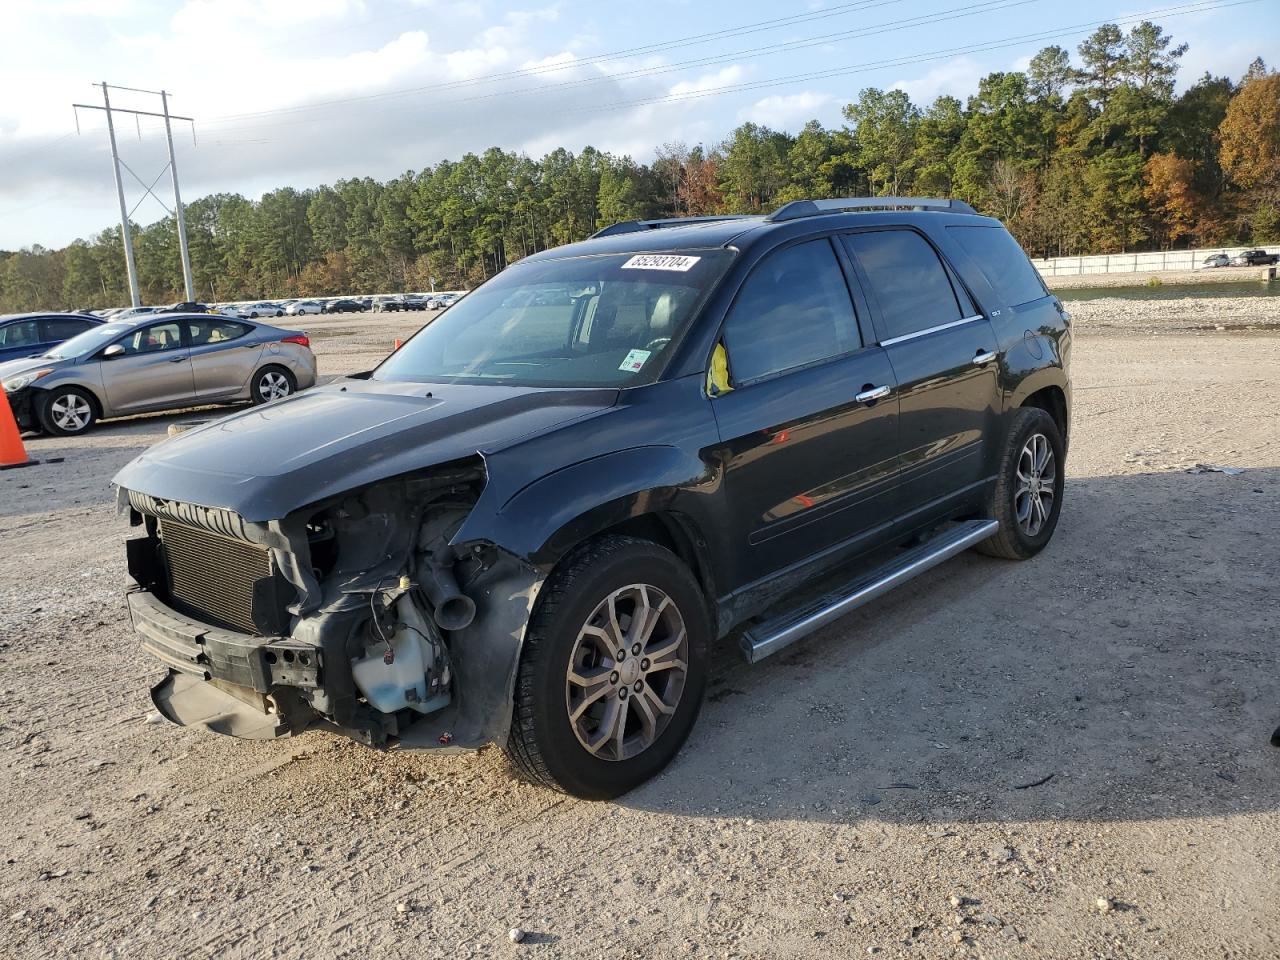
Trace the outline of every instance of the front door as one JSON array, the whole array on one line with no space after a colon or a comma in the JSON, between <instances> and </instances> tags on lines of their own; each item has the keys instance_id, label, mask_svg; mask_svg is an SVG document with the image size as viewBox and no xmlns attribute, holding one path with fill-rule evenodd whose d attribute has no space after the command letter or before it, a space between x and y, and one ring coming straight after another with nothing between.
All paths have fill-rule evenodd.
<instances>
[{"instance_id":1,"label":"front door","mask_svg":"<svg viewBox=\"0 0 1280 960\"><path fill-rule=\"evenodd\" d=\"M834 554L885 527L896 512L898 427L896 385L886 352L877 345L864 345L844 269L829 237L784 247L763 259L746 279L725 322L723 337L732 389L712 398L721 440L727 498L730 506L733 582L724 586L735 592L830 550Z\"/></svg>"},{"instance_id":2,"label":"front door","mask_svg":"<svg viewBox=\"0 0 1280 960\"><path fill-rule=\"evenodd\" d=\"M139 327L116 341L124 348L124 353L109 357L99 357L103 386L113 414L187 405L195 400L191 364L181 328L182 321L176 318Z\"/></svg>"},{"instance_id":3,"label":"front door","mask_svg":"<svg viewBox=\"0 0 1280 960\"><path fill-rule=\"evenodd\" d=\"M994 435L1001 405L998 378L1000 360L994 330L925 236L908 228L862 230L843 236L870 301L878 341L887 354L898 383L900 406L900 451L902 510L905 522L927 520L965 500L978 498L989 471L985 442Z\"/></svg>"}]
</instances>

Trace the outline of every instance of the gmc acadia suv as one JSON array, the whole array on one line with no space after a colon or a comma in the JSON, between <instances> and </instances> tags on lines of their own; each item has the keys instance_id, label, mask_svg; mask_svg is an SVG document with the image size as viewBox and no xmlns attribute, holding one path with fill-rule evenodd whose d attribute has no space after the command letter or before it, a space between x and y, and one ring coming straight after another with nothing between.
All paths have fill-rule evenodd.
<instances>
[{"instance_id":1,"label":"gmc acadia suv","mask_svg":"<svg viewBox=\"0 0 1280 960\"><path fill-rule=\"evenodd\" d=\"M616 223L585 241L525 258L456 303L374 369L173 437L138 457L114 478L137 537L128 540L129 607L142 644L169 668L152 697L168 719L242 737L271 738L322 726L372 746L475 748L496 741L530 779L587 798L616 796L663 769L691 731L703 697L711 642L732 632L753 662L970 546L1010 560L1034 557L1052 537L1061 506L1070 402L1069 319L1005 228L960 202L919 198L795 201L769 215Z\"/></svg>"}]
</instances>

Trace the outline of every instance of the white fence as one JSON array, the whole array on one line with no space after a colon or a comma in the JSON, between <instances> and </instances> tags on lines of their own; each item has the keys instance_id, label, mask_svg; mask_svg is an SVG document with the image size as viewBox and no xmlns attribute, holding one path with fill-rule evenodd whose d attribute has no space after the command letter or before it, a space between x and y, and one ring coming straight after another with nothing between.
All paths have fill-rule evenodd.
<instances>
[{"instance_id":1,"label":"white fence","mask_svg":"<svg viewBox=\"0 0 1280 960\"><path fill-rule=\"evenodd\" d=\"M1252 247L1235 247L1231 248L1206 248L1183 250L1036 259L1031 261L1043 276L1052 277L1072 275L1200 270L1206 257L1220 253L1233 256L1247 249L1259 249ZM1269 254L1280 252L1280 247L1265 248Z\"/></svg>"}]
</instances>

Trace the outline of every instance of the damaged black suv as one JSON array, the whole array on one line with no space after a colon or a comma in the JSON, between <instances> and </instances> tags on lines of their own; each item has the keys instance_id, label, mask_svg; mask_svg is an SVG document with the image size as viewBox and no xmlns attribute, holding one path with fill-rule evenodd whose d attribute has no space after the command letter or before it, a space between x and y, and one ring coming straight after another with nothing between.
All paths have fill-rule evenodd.
<instances>
[{"instance_id":1,"label":"damaged black suv","mask_svg":"<svg viewBox=\"0 0 1280 960\"><path fill-rule=\"evenodd\" d=\"M583 797L613 797L652 776L671 760L694 725L706 682L709 645L731 632L753 662L970 546L1006 558L1030 558L1048 543L1060 513L1070 401L1068 317L1003 226L952 200L878 198L792 202L767 216L625 222L515 264L429 323L376 369L210 423L153 447L118 473L120 503L140 535L128 540L129 608L143 646L169 668L152 697L170 721L256 739L327 727L376 748L473 748L496 741L529 778Z\"/></svg>"}]
</instances>

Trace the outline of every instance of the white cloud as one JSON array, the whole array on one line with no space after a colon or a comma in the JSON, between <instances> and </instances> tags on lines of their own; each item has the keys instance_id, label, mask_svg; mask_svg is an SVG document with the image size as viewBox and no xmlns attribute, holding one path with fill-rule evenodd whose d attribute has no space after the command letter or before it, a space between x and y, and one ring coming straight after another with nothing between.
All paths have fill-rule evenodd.
<instances>
[{"instance_id":1,"label":"white cloud","mask_svg":"<svg viewBox=\"0 0 1280 960\"><path fill-rule=\"evenodd\" d=\"M174 33L205 40L212 34L222 36L251 26L283 28L320 21L342 20L365 12L363 0L190 0L172 16L171 26Z\"/></svg>"},{"instance_id":2,"label":"white cloud","mask_svg":"<svg viewBox=\"0 0 1280 960\"><path fill-rule=\"evenodd\" d=\"M768 96L739 111L739 120L750 121L777 129L786 130L797 129L835 100L831 94L808 91L797 94Z\"/></svg>"},{"instance_id":3,"label":"white cloud","mask_svg":"<svg viewBox=\"0 0 1280 960\"><path fill-rule=\"evenodd\" d=\"M746 73L743 67L736 64L732 64L714 72L706 74L690 81L680 81L668 87L668 96L678 96L709 91L740 82Z\"/></svg>"},{"instance_id":4,"label":"white cloud","mask_svg":"<svg viewBox=\"0 0 1280 960\"><path fill-rule=\"evenodd\" d=\"M905 91L917 105L925 106L941 95L954 96L964 102L968 96L976 91L978 79L990 72L989 68L968 57L962 56L934 68L922 76L912 80L897 80L889 87Z\"/></svg>"}]
</instances>

